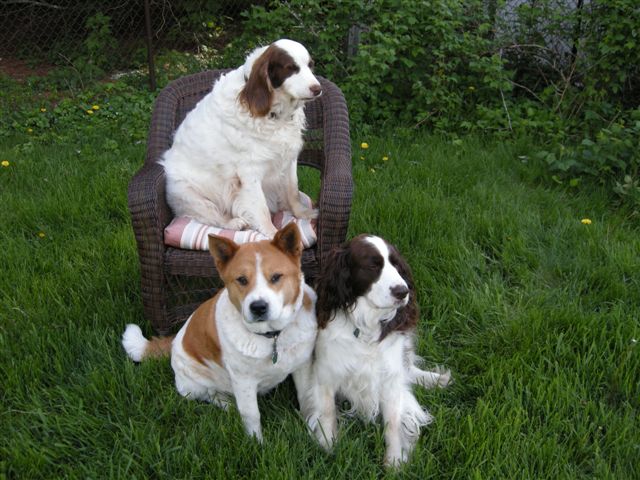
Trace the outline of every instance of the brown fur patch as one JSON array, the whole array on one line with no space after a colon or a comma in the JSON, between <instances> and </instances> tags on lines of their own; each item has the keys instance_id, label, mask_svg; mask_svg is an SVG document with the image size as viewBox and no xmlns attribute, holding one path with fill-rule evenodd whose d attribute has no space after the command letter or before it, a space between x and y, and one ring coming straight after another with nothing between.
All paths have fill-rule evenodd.
<instances>
[{"instance_id":1,"label":"brown fur patch","mask_svg":"<svg viewBox=\"0 0 640 480\"><path fill-rule=\"evenodd\" d=\"M193 314L183 338L183 347L185 351L199 362L206 365L204 360L212 360L222 366L222 354L217 330L215 322L215 308L219 294L218 294L202 304Z\"/></svg>"},{"instance_id":2,"label":"brown fur patch","mask_svg":"<svg viewBox=\"0 0 640 480\"><path fill-rule=\"evenodd\" d=\"M261 117L265 116L269 113L273 99L273 90L281 86L285 79L299 71L299 67L285 50L274 45L270 45L261 56L256 59L252 67L251 73L244 87L239 94L240 103L245 106L253 117Z\"/></svg>"},{"instance_id":3,"label":"brown fur patch","mask_svg":"<svg viewBox=\"0 0 640 480\"><path fill-rule=\"evenodd\" d=\"M290 255L284 253L272 245L268 245L268 253L264 252L261 256L261 269L264 276L271 289L282 294L284 299L284 304L294 304L300 293L300 273L299 264L293 261Z\"/></svg>"},{"instance_id":4,"label":"brown fur patch","mask_svg":"<svg viewBox=\"0 0 640 480\"><path fill-rule=\"evenodd\" d=\"M272 290L284 292L285 303L290 304L294 303L300 293L300 283L301 273L300 266L302 247L299 230L295 224L291 223L278 232L272 241L267 240L238 245L229 240L210 235L210 249L221 277L229 293L229 298L238 311L241 311L241 304L246 295L255 288L257 274L256 269L256 259L259 254L261 258L261 272ZM280 275L279 279L273 283L274 275Z\"/></svg>"},{"instance_id":5,"label":"brown fur patch","mask_svg":"<svg viewBox=\"0 0 640 480\"><path fill-rule=\"evenodd\" d=\"M312 309L313 303L311 298L305 291L303 298L303 308L308 311L309 311Z\"/></svg>"},{"instance_id":6,"label":"brown fur patch","mask_svg":"<svg viewBox=\"0 0 640 480\"><path fill-rule=\"evenodd\" d=\"M172 346L172 342L175 337L175 335L164 337L157 337L155 336L150 339L148 344L144 352L143 358L161 358L170 355Z\"/></svg>"}]
</instances>

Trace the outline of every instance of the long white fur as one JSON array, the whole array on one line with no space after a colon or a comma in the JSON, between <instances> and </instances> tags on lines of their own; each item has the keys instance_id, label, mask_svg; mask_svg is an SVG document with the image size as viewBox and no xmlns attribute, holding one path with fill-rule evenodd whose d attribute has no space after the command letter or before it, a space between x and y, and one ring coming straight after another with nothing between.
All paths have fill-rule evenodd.
<instances>
[{"instance_id":1,"label":"long white fur","mask_svg":"<svg viewBox=\"0 0 640 480\"><path fill-rule=\"evenodd\" d=\"M160 163L164 165L167 179L167 200L176 215L191 217L203 223L238 230L248 227L257 230L271 238L277 232L270 219L270 212L289 209L297 218L316 218L317 211L306 207L300 202L296 167L297 158L303 146L302 134L305 126L304 103L314 97L312 90L320 85L308 66L310 57L305 47L294 41L283 39L274 43L292 57L301 70L286 79L282 85L274 90L270 113L263 117L253 117L238 98L255 61L267 48L259 48L248 56L244 65L220 77L209 94L205 96L187 116L176 131L172 147L165 154Z\"/></svg>"},{"instance_id":2,"label":"long white fur","mask_svg":"<svg viewBox=\"0 0 640 480\"><path fill-rule=\"evenodd\" d=\"M303 369L294 374L302 413L315 436L323 447L331 449L337 436L336 396L348 399L353 411L367 421L373 421L381 414L385 427L386 452L384 461L388 465L397 465L407 460L417 441L421 428L432 421L432 416L420 406L412 392L412 385L417 383L425 387L446 386L450 380L450 372L443 370L430 372L419 369L414 363L419 360L414 353L412 332L391 332L380 343L381 322L393 318L397 309L407 303L408 297L399 305L389 290L394 286L407 284L388 259L389 251L385 242L376 236L367 238L379 250L385 260L384 267L378 280L365 295L358 298L352 309L337 311L335 317L325 328L318 331L313 360ZM359 328L359 336L354 335L355 328Z\"/></svg>"}]
</instances>

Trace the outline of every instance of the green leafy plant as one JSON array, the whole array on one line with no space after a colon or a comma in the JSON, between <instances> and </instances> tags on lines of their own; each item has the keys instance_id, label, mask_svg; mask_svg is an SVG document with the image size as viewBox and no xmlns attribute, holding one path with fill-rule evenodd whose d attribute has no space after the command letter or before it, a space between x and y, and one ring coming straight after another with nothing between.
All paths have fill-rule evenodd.
<instances>
[{"instance_id":1,"label":"green leafy plant","mask_svg":"<svg viewBox=\"0 0 640 480\"><path fill-rule=\"evenodd\" d=\"M631 114L629 123L618 121L607 127L600 130L592 137L585 137L579 144L566 147L563 145L551 151L544 150L539 152L538 157L545 161L553 175L552 178L559 183L567 182L571 186L578 186L580 177L588 177L608 186L624 200L631 200L637 203L640 199L640 189L638 180L640 172L640 110L634 110Z\"/></svg>"}]
</instances>

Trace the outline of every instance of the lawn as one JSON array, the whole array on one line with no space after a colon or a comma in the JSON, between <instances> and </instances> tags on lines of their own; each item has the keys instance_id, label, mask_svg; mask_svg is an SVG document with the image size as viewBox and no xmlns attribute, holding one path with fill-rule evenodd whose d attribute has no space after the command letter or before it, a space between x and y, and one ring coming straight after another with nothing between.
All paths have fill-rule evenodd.
<instances>
[{"instance_id":1,"label":"lawn","mask_svg":"<svg viewBox=\"0 0 640 480\"><path fill-rule=\"evenodd\" d=\"M401 472L412 478L636 478L640 451L640 325L640 228L636 218L613 208L607 196L595 186L572 193L540 183L530 141L503 142L471 138L453 142L438 137L392 133L354 137L354 176L356 185L349 236L364 232L380 234L399 247L413 268L421 311L417 348L429 367L440 363L450 368L456 383L442 391L416 390L419 401L435 416L435 423L424 430L411 462ZM119 341L126 323L137 323L150 333L142 314L136 249L126 205L127 182L143 160L144 145L116 132L96 130L76 141L42 144L9 137L0 140L0 159L10 163L0 169L0 342L1 407L0 478L374 478L383 474L383 429L345 418L334 454L324 454L308 436L298 415L292 383L287 382L260 400L265 441L262 447L244 434L238 413L183 399L175 392L170 364L166 359L135 365L126 358ZM313 192L314 175L304 175L303 185Z\"/></svg>"}]
</instances>

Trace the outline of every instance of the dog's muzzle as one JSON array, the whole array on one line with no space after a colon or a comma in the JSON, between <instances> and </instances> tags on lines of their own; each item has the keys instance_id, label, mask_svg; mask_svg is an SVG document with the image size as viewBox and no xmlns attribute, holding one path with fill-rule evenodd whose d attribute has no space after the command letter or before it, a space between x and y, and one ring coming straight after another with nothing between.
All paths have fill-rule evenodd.
<instances>
[{"instance_id":1,"label":"dog's muzzle","mask_svg":"<svg viewBox=\"0 0 640 480\"><path fill-rule=\"evenodd\" d=\"M254 322L261 322L267 320L269 311L269 305L266 301L262 300L255 300L249 305L249 309L251 313Z\"/></svg>"}]
</instances>

